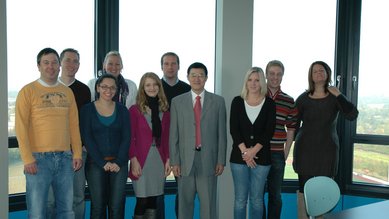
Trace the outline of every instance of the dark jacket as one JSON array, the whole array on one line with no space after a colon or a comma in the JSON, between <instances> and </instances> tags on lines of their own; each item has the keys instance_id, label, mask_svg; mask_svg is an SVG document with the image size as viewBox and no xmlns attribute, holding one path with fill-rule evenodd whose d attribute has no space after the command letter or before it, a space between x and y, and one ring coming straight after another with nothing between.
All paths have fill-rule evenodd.
<instances>
[{"instance_id":1,"label":"dark jacket","mask_svg":"<svg viewBox=\"0 0 389 219\"><path fill-rule=\"evenodd\" d=\"M251 122L247 115L243 98L238 96L233 99L231 106L230 123L230 131L233 141L232 150L229 162L241 164L246 164L242 157L241 152L238 146L240 143L244 142L247 147L251 147L258 143L259 143L264 147L255 155L257 156L256 163L262 165L270 165L270 141L274 132L276 120L276 115L275 102L267 96L261 110L253 124Z\"/></svg>"}]
</instances>

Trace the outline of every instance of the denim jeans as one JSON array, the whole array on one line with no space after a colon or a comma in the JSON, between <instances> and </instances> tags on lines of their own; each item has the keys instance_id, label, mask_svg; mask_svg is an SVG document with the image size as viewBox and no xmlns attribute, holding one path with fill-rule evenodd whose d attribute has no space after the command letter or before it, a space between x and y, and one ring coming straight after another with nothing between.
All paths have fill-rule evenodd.
<instances>
[{"instance_id":1,"label":"denim jeans","mask_svg":"<svg viewBox=\"0 0 389 219\"><path fill-rule=\"evenodd\" d=\"M262 166L264 165L258 165L254 168L251 168L244 164L230 163L231 170L234 184L234 192L235 196L234 203L234 219L246 219L247 200L249 203L249 211L250 219L261 219L263 215L263 211L264 197L263 199L265 185L267 176L270 169L270 165Z\"/></svg>"},{"instance_id":2,"label":"denim jeans","mask_svg":"<svg viewBox=\"0 0 389 219\"><path fill-rule=\"evenodd\" d=\"M113 219L123 219L125 215L124 213L125 201L125 188L127 180L128 172L128 165L121 166L119 172L107 172L101 167L100 167L90 159L87 158L86 167L86 177L90 193L91 205L91 213L90 217L94 219L103 219L107 218L107 206L108 208L108 218Z\"/></svg>"},{"instance_id":3,"label":"denim jeans","mask_svg":"<svg viewBox=\"0 0 389 219\"><path fill-rule=\"evenodd\" d=\"M284 154L281 150L281 152L271 152L271 166L270 171L267 178L268 198L268 219L280 219L281 215L282 204L281 193L281 189L284 176L285 162Z\"/></svg>"},{"instance_id":4,"label":"denim jeans","mask_svg":"<svg viewBox=\"0 0 389 219\"><path fill-rule=\"evenodd\" d=\"M52 186L57 208L57 219L74 219L74 213L72 209L73 197L73 193L68 191L73 191L73 179L74 175L72 154L69 150L65 152L51 152L33 153L34 158L35 158L38 170L36 174L25 174L26 178L26 200L28 212L28 218L33 219L41 219L46 218L46 210L49 186Z\"/></svg>"},{"instance_id":5,"label":"denim jeans","mask_svg":"<svg viewBox=\"0 0 389 219\"><path fill-rule=\"evenodd\" d=\"M73 198L73 210L75 215L75 219L84 219L85 217L85 181L86 183L85 176L85 169L86 151L83 150L82 155L83 164L81 168L77 171L74 173ZM55 201L53 192L52 187L50 187L48 196L47 211L47 219L56 219L56 212Z\"/></svg>"}]
</instances>

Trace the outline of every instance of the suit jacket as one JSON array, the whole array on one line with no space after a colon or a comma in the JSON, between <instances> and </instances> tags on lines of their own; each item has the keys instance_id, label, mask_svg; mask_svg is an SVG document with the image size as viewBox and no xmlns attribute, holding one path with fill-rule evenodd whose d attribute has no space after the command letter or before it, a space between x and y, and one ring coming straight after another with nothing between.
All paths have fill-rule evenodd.
<instances>
[{"instance_id":1,"label":"suit jacket","mask_svg":"<svg viewBox=\"0 0 389 219\"><path fill-rule=\"evenodd\" d=\"M129 112L131 120L131 140L129 152L129 159L136 157L139 162L142 169L144 165L152 143L153 142L152 131L143 113L139 109L139 105L134 105L130 107ZM161 123L162 129L160 140L160 146L157 148L161 157L161 158L164 165L169 157L169 134L170 112L163 112ZM129 176L133 181L138 179L132 173L129 169Z\"/></svg>"},{"instance_id":2,"label":"suit jacket","mask_svg":"<svg viewBox=\"0 0 389 219\"><path fill-rule=\"evenodd\" d=\"M227 141L226 136L226 111L224 98L220 96L204 91L204 97L201 118L201 141L202 145L200 154L202 162L202 169L199 171L207 176L215 174L215 169L217 164L225 165L226 159L226 145ZM179 165L181 168L181 175L186 176L190 174L192 168L195 155L195 121L193 107L192 96L192 92L188 92L173 98L171 108L171 116L169 142L170 162L171 165Z\"/></svg>"}]
</instances>

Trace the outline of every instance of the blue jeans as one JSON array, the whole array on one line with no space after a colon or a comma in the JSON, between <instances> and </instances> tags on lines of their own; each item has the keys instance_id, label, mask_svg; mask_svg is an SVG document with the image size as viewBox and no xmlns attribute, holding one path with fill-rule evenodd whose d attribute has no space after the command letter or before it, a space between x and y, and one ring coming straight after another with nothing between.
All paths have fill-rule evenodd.
<instances>
[{"instance_id":1,"label":"blue jeans","mask_svg":"<svg viewBox=\"0 0 389 219\"><path fill-rule=\"evenodd\" d=\"M234 203L234 219L246 219L247 202L249 199L249 214L251 219L262 219L263 214L264 197L263 199L265 185L267 176L270 169L270 165L262 166L264 165L258 165L254 168L251 168L244 164L230 163L231 170L234 184L234 192L235 196Z\"/></svg>"},{"instance_id":2,"label":"blue jeans","mask_svg":"<svg viewBox=\"0 0 389 219\"><path fill-rule=\"evenodd\" d=\"M87 159L86 166L86 176L89 189L90 193L91 205L91 213L90 217L94 219L103 219L107 218L107 206L108 208L108 218L113 219L123 219L125 215L124 213L125 201L125 188L127 180L128 172L128 165L121 166L119 172L116 173L112 172L107 172L101 167L100 167L90 159Z\"/></svg>"},{"instance_id":3,"label":"blue jeans","mask_svg":"<svg viewBox=\"0 0 389 219\"><path fill-rule=\"evenodd\" d=\"M271 152L271 166L270 171L267 178L268 198L268 219L279 219L281 216L282 203L281 194L281 189L284 177L285 163L284 152Z\"/></svg>"},{"instance_id":4,"label":"blue jeans","mask_svg":"<svg viewBox=\"0 0 389 219\"><path fill-rule=\"evenodd\" d=\"M86 183L85 176L85 169L86 151L83 151L82 154L83 165L82 166L79 170L75 172L74 176L73 195L73 210L75 215L75 219L84 219L85 217L85 181ZM48 196L47 211L47 219L56 219L56 212L55 201L53 192L52 187L50 187Z\"/></svg>"},{"instance_id":5,"label":"blue jeans","mask_svg":"<svg viewBox=\"0 0 389 219\"><path fill-rule=\"evenodd\" d=\"M33 219L41 219L46 218L46 210L49 186L53 188L54 195L57 208L57 219L74 219L74 213L72 209L73 197L73 193L68 191L73 191L73 179L74 175L72 154L69 150L65 152L51 152L33 153L34 158L35 158L38 170L36 174L25 174L26 178L26 200L28 212L28 218Z\"/></svg>"}]
</instances>

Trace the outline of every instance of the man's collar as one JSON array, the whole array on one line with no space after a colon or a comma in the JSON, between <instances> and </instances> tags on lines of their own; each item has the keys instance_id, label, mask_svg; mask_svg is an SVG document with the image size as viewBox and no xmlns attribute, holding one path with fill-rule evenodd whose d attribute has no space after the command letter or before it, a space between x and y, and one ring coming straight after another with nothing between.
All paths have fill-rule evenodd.
<instances>
[{"instance_id":1,"label":"man's collar","mask_svg":"<svg viewBox=\"0 0 389 219\"><path fill-rule=\"evenodd\" d=\"M172 85L170 85L168 81L164 75L162 78L168 85L172 86L176 85L179 81L178 76L176 79L175 83Z\"/></svg>"},{"instance_id":2,"label":"man's collar","mask_svg":"<svg viewBox=\"0 0 389 219\"><path fill-rule=\"evenodd\" d=\"M66 86L70 86L76 81L75 77L73 80L74 81L72 81L68 84L67 84L63 81L61 77L59 77L58 79L58 83L59 82L64 85Z\"/></svg>"}]
</instances>

